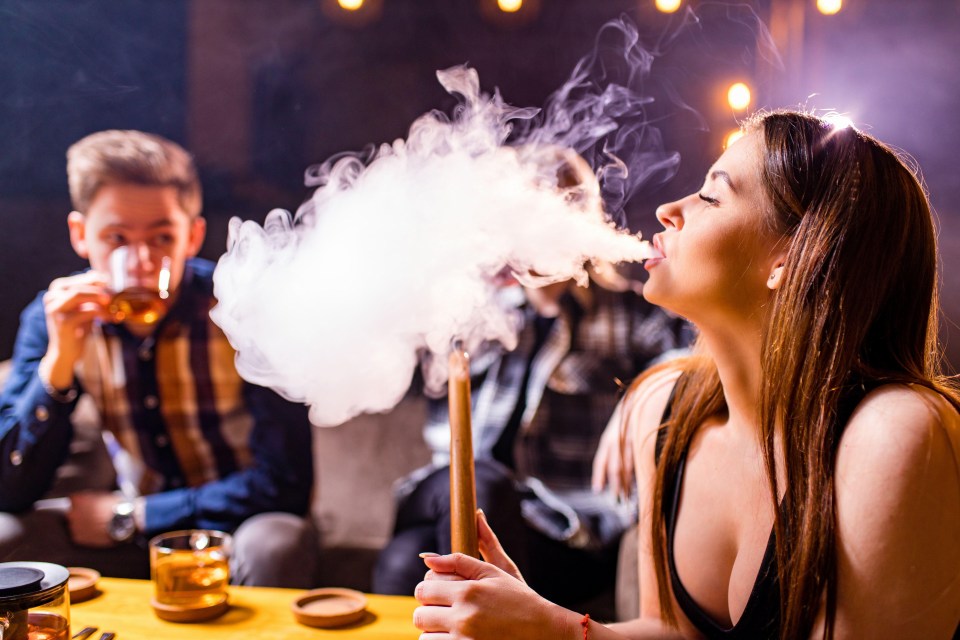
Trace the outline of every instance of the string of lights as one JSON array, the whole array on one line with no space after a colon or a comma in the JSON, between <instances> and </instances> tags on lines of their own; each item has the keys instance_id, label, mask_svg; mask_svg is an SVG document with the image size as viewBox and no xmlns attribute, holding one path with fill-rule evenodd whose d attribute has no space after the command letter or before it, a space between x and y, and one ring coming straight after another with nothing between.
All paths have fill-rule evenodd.
<instances>
[{"instance_id":1,"label":"string of lights","mask_svg":"<svg viewBox=\"0 0 960 640\"><path fill-rule=\"evenodd\" d=\"M550 0L477 0L482 14L488 20L504 27L516 26L527 23L537 17L541 2ZM392 0L321 0L330 15L343 23L362 26L379 19L384 4ZM764 85L761 79L741 78L733 79L726 88L725 101L736 121L750 109L762 101L757 99L757 83ZM813 7L824 16L834 16L845 7L843 0L770 0L772 8L778 8L782 14L796 16L798 12L805 12L802 6ZM694 10L699 3L695 0L637 0L641 3L651 3L656 10L665 14L673 14L686 7ZM738 126L725 133L721 143L724 149L742 135ZM718 101L723 101L719 96L722 90L717 87Z\"/></svg>"}]
</instances>

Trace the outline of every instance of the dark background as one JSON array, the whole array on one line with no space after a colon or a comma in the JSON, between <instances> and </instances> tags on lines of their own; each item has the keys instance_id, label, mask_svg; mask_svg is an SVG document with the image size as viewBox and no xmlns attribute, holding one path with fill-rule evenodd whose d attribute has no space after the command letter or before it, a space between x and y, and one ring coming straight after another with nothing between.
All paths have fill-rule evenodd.
<instances>
[{"instance_id":1,"label":"dark background","mask_svg":"<svg viewBox=\"0 0 960 640\"><path fill-rule=\"evenodd\" d=\"M960 259L960 172L954 153L960 146L960 43L960 0L848 0L837 16L820 16L813 0L762 0L734 5L686 1L694 13L659 14L650 0L528 0L516 15L500 14L493 0L368 0L365 9L350 15L330 0L0 0L0 359L9 358L21 308L54 277L84 266L68 246L65 218L70 209L65 178L65 148L87 133L106 128L136 128L165 135L195 153L205 188L205 212L211 229L202 255L215 260L225 249L226 223L232 215L261 220L274 207L293 209L310 194L302 184L303 170L333 154L403 137L414 118L434 107L449 111L455 103L437 83L433 71L466 62L477 69L485 91L499 87L507 103L537 107L566 79L578 59L591 50L600 26L623 14L637 24L646 45L657 53L652 75L635 89L656 99L648 111L663 132L666 146L681 152L680 171L669 183L645 186L628 204L625 217L632 229L654 231L654 206L695 189L737 119L723 98L730 81L745 80L755 88L755 107L802 106L845 113L864 129L913 156L920 165L940 220L947 355L954 365L960 364Z\"/></svg>"}]
</instances>

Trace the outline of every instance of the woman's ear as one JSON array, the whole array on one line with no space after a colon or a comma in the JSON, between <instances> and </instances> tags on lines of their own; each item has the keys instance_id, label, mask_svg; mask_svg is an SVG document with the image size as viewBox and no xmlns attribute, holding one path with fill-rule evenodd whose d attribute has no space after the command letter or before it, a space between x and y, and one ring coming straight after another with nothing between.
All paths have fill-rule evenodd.
<instances>
[{"instance_id":1,"label":"woman's ear","mask_svg":"<svg viewBox=\"0 0 960 640\"><path fill-rule=\"evenodd\" d=\"M778 290L784 276L784 264L782 261L778 261L773 268L767 280L767 287L772 290Z\"/></svg>"},{"instance_id":2,"label":"woman's ear","mask_svg":"<svg viewBox=\"0 0 960 640\"><path fill-rule=\"evenodd\" d=\"M86 238L86 219L84 215L77 211L72 211L68 216L67 220L70 242L77 255L84 259L89 259L89 253Z\"/></svg>"}]
</instances>

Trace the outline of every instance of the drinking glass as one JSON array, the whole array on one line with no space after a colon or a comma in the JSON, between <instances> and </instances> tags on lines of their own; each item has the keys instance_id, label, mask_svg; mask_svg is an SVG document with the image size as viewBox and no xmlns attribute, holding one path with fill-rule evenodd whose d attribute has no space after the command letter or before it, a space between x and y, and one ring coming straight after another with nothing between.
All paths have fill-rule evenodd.
<instances>
[{"instance_id":1,"label":"drinking glass","mask_svg":"<svg viewBox=\"0 0 960 640\"><path fill-rule=\"evenodd\" d=\"M159 535L150 540L149 546L150 554L151 578L155 587L155 600L162 606L190 610L215 608L226 602L228 596L229 568L228 564L232 537L227 533L211 530L182 530Z\"/></svg>"},{"instance_id":2,"label":"drinking glass","mask_svg":"<svg viewBox=\"0 0 960 640\"><path fill-rule=\"evenodd\" d=\"M169 296L171 259L167 256L151 258L159 261L159 267L152 273L144 272L135 248L127 246L120 246L112 251L109 257L109 285L113 295L108 309L115 323L128 322L143 324L154 324L163 316Z\"/></svg>"}]
</instances>

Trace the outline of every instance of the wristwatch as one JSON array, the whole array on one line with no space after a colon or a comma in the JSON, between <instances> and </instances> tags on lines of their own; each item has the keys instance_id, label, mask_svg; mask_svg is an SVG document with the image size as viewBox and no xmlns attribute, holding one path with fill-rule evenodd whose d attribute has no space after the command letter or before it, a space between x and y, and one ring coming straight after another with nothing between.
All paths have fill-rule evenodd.
<instances>
[{"instance_id":1,"label":"wristwatch","mask_svg":"<svg viewBox=\"0 0 960 640\"><path fill-rule=\"evenodd\" d=\"M133 502L127 501L120 501L113 506L113 515L108 525L108 533L111 539L116 542L124 542L128 541L133 537L137 530L134 518L134 506Z\"/></svg>"}]
</instances>

